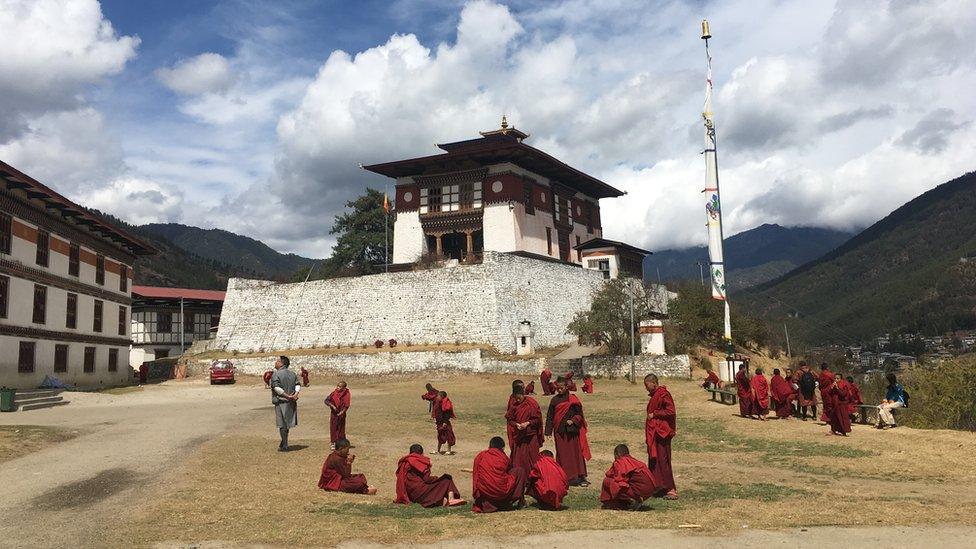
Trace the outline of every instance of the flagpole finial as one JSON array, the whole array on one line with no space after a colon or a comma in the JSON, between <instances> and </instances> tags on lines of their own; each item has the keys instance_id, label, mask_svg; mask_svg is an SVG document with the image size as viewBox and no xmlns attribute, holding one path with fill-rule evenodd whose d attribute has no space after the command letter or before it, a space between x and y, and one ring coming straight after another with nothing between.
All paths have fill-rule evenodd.
<instances>
[{"instance_id":1,"label":"flagpole finial","mask_svg":"<svg viewBox=\"0 0 976 549\"><path fill-rule=\"evenodd\" d=\"M709 30L709 24L707 20L703 19L701 24L702 32L701 39L706 40L710 39L712 36Z\"/></svg>"}]
</instances>

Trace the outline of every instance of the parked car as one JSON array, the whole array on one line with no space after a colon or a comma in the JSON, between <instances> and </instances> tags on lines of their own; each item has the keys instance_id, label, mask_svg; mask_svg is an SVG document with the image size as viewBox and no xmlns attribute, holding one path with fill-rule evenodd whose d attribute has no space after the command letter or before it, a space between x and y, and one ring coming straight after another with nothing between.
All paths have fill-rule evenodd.
<instances>
[{"instance_id":1,"label":"parked car","mask_svg":"<svg viewBox=\"0 0 976 549\"><path fill-rule=\"evenodd\" d=\"M214 360L210 368L210 383L213 384L220 382L235 383L235 373L236 369L232 362L228 360Z\"/></svg>"}]
</instances>

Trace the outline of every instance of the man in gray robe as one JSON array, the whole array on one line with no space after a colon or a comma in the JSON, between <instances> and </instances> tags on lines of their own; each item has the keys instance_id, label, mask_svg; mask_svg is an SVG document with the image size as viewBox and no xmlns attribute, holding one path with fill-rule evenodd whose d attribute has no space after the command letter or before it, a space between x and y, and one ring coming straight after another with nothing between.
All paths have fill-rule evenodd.
<instances>
[{"instance_id":1,"label":"man in gray robe","mask_svg":"<svg viewBox=\"0 0 976 549\"><path fill-rule=\"evenodd\" d=\"M272 375L269 383L272 391L272 401L274 405L276 422L281 438L278 452L289 452L288 439L289 428L297 426L297 403L301 386L295 373L289 369L289 357L281 356L275 362L275 371Z\"/></svg>"}]
</instances>

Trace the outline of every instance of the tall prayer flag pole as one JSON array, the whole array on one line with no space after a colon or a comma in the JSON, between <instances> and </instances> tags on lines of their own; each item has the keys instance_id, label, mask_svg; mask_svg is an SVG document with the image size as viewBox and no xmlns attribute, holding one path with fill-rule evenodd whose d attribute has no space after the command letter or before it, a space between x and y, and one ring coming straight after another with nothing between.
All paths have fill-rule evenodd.
<instances>
[{"instance_id":1,"label":"tall prayer flag pole","mask_svg":"<svg viewBox=\"0 0 976 549\"><path fill-rule=\"evenodd\" d=\"M724 301L724 338L730 357L733 353L729 303L724 268L722 216L717 161L716 133L713 116L712 101L713 90L711 62L708 41L711 37L707 20L702 20L702 37L705 42L705 49L708 69L706 83L706 95L702 114L705 130L705 141L706 187L702 192L706 194L706 203L710 273L712 288L712 298Z\"/></svg>"}]
</instances>

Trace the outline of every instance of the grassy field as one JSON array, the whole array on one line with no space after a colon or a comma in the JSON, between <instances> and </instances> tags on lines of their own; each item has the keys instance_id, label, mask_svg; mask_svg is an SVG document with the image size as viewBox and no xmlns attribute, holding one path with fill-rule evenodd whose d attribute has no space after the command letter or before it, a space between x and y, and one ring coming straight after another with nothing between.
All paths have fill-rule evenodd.
<instances>
[{"instance_id":1,"label":"grassy field","mask_svg":"<svg viewBox=\"0 0 976 549\"><path fill-rule=\"evenodd\" d=\"M826 437L827 427L810 421L752 421L736 417L734 408L710 402L694 382L669 380L679 413L678 434L674 443L674 465L680 500L654 500L647 512L635 513L599 510L599 485L610 462L613 445L624 442L643 458L643 415L647 398L643 390L624 381L597 380L597 393L581 396L588 418L594 458L589 464L592 487L572 489L563 512L547 512L534 509L478 516L463 508L429 510L393 505L395 463L415 441L429 450L437 446L425 403L419 399L426 379L348 378L353 397L347 430L358 457L353 472L363 472L380 491L376 497L327 493L315 487L323 460L328 451L328 420L322 400L336 380L317 377L301 399L299 427L292 431L291 443L301 449L283 454L276 452L277 436L266 390L249 383L224 389L254 391L255 407L265 407L267 413L212 441L175 471L163 496L122 522L105 544L147 545L162 539L187 543L218 539L231 544L261 543L292 546L331 545L350 540L409 543L463 536L505 537L569 529L673 528L694 523L705 532L825 525L889 525L941 523L976 524L976 470L971 460L976 451L976 437L971 433L898 429L884 432L858 425L850 438ZM436 386L449 392L457 410L458 455L432 457L435 474L450 472L465 496L470 496L470 474L462 472L493 435L504 435L503 412L512 378L468 376L432 380ZM544 408L549 399L538 397Z\"/></svg>"},{"instance_id":2,"label":"grassy field","mask_svg":"<svg viewBox=\"0 0 976 549\"><path fill-rule=\"evenodd\" d=\"M71 439L79 435L79 431L60 429L54 427L19 425L0 426L0 463L34 452L41 450L48 446Z\"/></svg>"}]
</instances>

